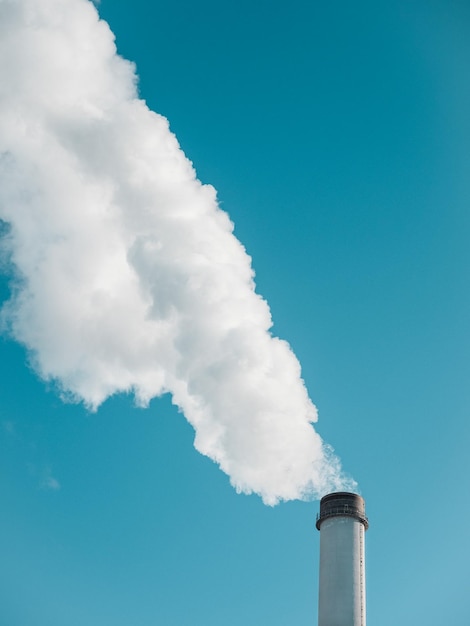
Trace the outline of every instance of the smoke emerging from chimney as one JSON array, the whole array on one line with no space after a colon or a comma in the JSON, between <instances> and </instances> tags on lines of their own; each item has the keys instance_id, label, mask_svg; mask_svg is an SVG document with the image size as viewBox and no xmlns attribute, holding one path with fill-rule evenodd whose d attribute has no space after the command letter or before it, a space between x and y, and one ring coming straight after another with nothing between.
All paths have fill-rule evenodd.
<instances>
[{"instance_id":1,"label":"smoke emerging from chimney","mask_svg":"<svg viewBox=\"0 0 470 626\"><path fill-rule=\"evenodd\" d=\"M255 292L251 260L234 234L229 216L218 208L215 189L198 181L194 169L181 150L165 118L149 110L137 94L135 67L117 55L113 35L89 0L0 0L0 217L8 226L1 245L15 276L11 298L3 307L3 319L14 338L26 346L37 373L45 380L56 380L65 396L95 409L111 394L131 391L142 406L167 391L195 429L195 448L218 463L238 491L259 494L268 505L287 499L316 497L332 490L355 488L353 483L344 479L338 461L311 426L317 417L300 375L300 365L286 342L270 335L271 317L267 303Z\"/></svg>"}]
</instances>

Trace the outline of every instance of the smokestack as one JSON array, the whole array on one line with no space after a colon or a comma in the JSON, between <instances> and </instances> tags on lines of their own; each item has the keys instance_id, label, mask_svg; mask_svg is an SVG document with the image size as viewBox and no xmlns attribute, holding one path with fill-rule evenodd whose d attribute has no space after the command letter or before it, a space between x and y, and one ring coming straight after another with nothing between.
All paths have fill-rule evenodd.
<instances>
[{"instance_id":1,"label":"smokestack","mask_svg":"<svg viewBox=\"0 0 470 626\"><path fill-rule=\"evenodd\" d=\"M365 503L363 498L357 494L346 492L338 492L326 495L321 499L319 516L317 515L316 526L320 533L320 561L318 626L366 626L365 585L365 559L364 534L368 527L368 520L365 514Z\"/></svg>"}]
</instances>

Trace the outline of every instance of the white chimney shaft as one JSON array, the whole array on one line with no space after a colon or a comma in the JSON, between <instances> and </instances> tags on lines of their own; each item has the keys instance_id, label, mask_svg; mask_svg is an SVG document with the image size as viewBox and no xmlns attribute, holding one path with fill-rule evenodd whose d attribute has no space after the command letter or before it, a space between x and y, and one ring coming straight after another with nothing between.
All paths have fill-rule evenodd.
<instances>
[{"instance_id":1,"label":"white chimney shaft","mask_svg":"<svg viewBox=\"0 0 470 626\"><path fill-rule=\"evenodd\" d=\"M368 527L368 522L365 512L365 503L362 497L356 494L344 492L325 495L320 502L320 512L317 518L316 526L320 531L319 615L318 626L366 626L365 585L365 563L364 534Z\"/></svg>"}]
</instances>

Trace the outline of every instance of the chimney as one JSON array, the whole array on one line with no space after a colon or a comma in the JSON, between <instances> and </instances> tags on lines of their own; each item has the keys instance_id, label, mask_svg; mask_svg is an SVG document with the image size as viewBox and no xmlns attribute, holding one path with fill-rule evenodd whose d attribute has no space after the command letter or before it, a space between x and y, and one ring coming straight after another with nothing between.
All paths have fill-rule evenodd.
<instances>
[{"instance_id":1,"label":"chimney","mask_svg":"<svg viewBox=\"0 0 470 626\"><path fill-rule=\"evenodd\" d=\"M357 494L345 492L338 492L325 495L320 501L320 512L317 516L316 526L320 533L320 561L318 626L366 626L365 585L365 563L364 534L368 527L368 520L365 514L365 503L363 498Z\"/></svg>"}]
</instances>

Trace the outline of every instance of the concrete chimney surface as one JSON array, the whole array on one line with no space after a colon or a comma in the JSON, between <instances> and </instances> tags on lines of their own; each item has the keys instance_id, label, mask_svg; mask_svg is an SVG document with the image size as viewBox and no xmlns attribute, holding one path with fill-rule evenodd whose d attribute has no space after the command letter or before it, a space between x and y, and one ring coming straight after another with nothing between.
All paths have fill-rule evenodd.
<instances>
[{"instance_id":1,"label":"concrete chimney surface","mask_svg":"<svg viewBox=\"0 0 470 626\"><path fill-rule=\"evenodd\" d=\"M369 525L365 512L365 504L363 498L357 494L338 492L322 497L316 525L320 532L320 568L319 591L319 613L318 626L366 626L365 591L365 559L364 534Z\"/></svg>"}]
</instances>

